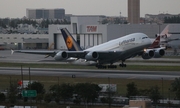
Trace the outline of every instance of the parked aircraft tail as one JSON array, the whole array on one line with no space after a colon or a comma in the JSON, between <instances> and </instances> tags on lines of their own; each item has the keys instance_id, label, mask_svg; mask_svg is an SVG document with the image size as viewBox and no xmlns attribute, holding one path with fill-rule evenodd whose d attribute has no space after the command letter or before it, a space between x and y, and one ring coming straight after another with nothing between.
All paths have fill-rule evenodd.
<instances>
[{"instance_id":1,"label":"parked aircraft tail","mask_svg":"<svg viewBox=\"0 0 180 108\"><path fill-rule=\"evenodd\" d=\"M160 34L156 34L156 37L159 36L163 37L161 38L166 38L171 36L171 34L169 34L169 25L167 25Z\"/></svg>"},{"instance_id":2,"label":"parked aircraft tail","mask_svg":"<svg viewBox=\"0 0 180 108\"><path fill-rule=\"evenodd\" d=\"M169 25L167 25L161 33L160 35L166 35L170 33L168 33L169 31Z\"/></svg>"},{"instance_id":3,"label":"parked aircraft tail","mask_svg":"<svg viewBox=\"0 0 180 108\"><path fill-rule=\"evenodd\" d=\"M65 41L67 47L69 51L82 51L82 49L77 42L72 36L66 28L62 28L64 29L61 29L61 32Z\"/></svg>"}]
</instances>

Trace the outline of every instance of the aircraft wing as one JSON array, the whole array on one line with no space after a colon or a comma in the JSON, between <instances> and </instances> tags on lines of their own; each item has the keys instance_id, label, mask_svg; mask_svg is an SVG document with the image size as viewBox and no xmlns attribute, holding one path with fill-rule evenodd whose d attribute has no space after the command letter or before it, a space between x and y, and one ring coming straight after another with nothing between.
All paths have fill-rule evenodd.
<instances>
[{"instance_id":1,"label":"aircraft wing","mask_svg":"<svg viewBox=\"0 0 180 108\"><path fill-rule=\"evenodd\" d=\"M66 51L66 52L68 55L68 57L81 58L83 58L84 59L86 54L88 53L84 51Z\"/></svg>"},{"instance_id":2,"label":"aircraft wing","mask_svg":"<svg viewBox=\"0 0 180 108\"><path fill-rule=\"evenodd\" d=\"M13 52L22 53L35 54L46 55L55 56L55 54L59 51L51 50L11 50L11 54L15 53Z\"/></svg>"},{"instance_id":3,"label":"aircraft wing","mask_svg":"<svg viewBox=\"0 0 180 108\"><path fill-rule=\"evenodd\" d=\"M97 61L97 60L101 62L106 62L110 61L115 62L120 60L117 60L117 55L118 57L123 53L120 51L66 51L66 52L69 58L70 57L79 58L84 59L88 61Z\"/></svg>"}]
</instances>

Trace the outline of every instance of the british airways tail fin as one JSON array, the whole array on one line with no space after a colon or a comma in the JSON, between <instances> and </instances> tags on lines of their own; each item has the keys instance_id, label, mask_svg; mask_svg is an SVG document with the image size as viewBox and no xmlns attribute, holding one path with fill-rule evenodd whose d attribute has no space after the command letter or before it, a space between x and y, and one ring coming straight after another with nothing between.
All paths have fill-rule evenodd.
<instances>
[{"instance_id":1,"label":"british airways tail fin","mask_svg":"<svg viewBox=\"0 0 180 108\"><path fill-rule=\"evenodd\" d=\"M160 46L160 36L158 36L154 41L149 48L159 48Z\"/></svg>"},{"instance_id":2,"label":"british airways tail fin","mask_svg":"<svg viewBox=\"0 0 180 108\"><path fill-rule=\"evenodd\" d=\"M82 49L72 36L69 31L65 28L61 29L60 29L64 39L67 47L69 51L82 51Z\"/></svg>"}]
</instances>

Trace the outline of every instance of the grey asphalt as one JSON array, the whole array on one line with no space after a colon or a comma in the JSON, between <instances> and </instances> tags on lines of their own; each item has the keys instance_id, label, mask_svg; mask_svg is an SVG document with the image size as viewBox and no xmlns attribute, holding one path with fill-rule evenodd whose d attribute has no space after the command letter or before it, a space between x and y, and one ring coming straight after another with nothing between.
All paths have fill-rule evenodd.
<instances>
[{"instance_id":1,"label":"grey asphalt","mask_svg":"<svg viewBox=\"0 0 180 108\"><path fill-rule=\"evenodd\" d=\"M166 80L173 80L178 77L180 77L180 72L175 72L157 71L141 71L117 70L99 70L81 69L75 69L77 70L71 69L55 69L47 68L49 69L43 68L32 68L30 69L31 75L40 76L63 76L70 77L73 75L75 75L77 77L85 77L104 78L108 78L108 77L112 78L116 78L133 79L150 79L155 80L163 78ZM21 75L21 69L20 67L18 68L0 67L0 74L7 75ZM23 68L23 74L25 75L29 75L29 69L27 68Z\"/></svg>"}]
</instances>

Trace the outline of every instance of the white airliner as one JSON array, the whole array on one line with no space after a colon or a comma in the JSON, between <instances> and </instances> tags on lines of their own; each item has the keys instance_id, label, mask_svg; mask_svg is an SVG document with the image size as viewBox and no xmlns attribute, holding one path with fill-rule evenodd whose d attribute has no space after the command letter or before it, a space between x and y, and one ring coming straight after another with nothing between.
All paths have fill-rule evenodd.
<instances>
[{"instance_id":1,"label":"white airliner","mask_svg":"<svg viewBox=\"0 0 180 108\"><path fill-rule=\"evenodd\" d=\"M73 64L79 64L94 65L98 68L116 68L117 66L112 64L116 62L122 61L122 63L118 65L121 67L126 67L126 63L125 65L124 62L125 60L136 56L142 56L143 59L147 59L156 58L162 57L165 53L164 48L156 47L158 46L160 37L159 37L152 43L149 37L146 35L142 33L135 33L131 34L112 40L96 46L89 48L85 50L82 50L78 44L66 28L62 28L61 31L68 49L68 51L57 51L59 52L53 51L31 51L24 50L26 51L20 50L16 50L15 52L38 54L50 55L55 58L54 59L58 61L62 61L66 60ZM106 64L110 64L108 66L104 65Z\"/></svg>"}]
</instances>

